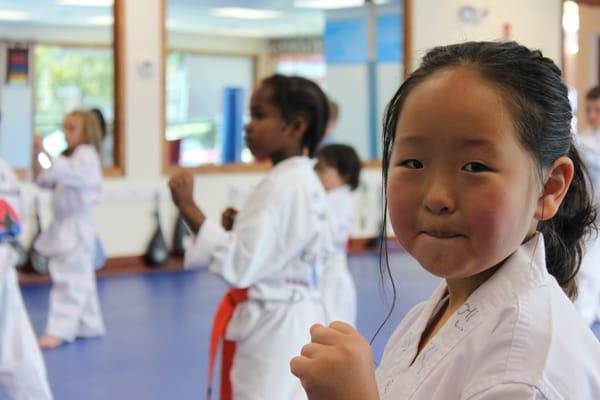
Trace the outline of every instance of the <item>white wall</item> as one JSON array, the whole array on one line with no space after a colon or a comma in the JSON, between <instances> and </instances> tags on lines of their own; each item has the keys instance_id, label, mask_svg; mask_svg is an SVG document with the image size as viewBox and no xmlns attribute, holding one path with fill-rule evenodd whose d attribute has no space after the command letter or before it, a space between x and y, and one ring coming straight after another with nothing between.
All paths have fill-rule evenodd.
<instances>
[{"instance_id":1,"label":"white wall","mask_svg":"<svg viewBox=\"0 0 600 400\"><path fill-rule=\"evenodd\" d=\"M161 26L160 0L126 0L125 4L125 133L126 173L124 177L106 179L104 199L96 209L98 231L104 242L109 256L124 256L142 254L152 233L152 200L155 189L159 189L162 194L161 209L169 241L175 214L168 197L165 184L167 178L162 174L161 105L160 97L162 81L160 32ZM478 26L462 26L456 19L459 0L414 0L413 36L415 57L431 46L466 39L493 39L500 36L501 24L508 20L513 26L513 37L530 46L538 47L555 60L560 60L560 0L481 0L475 3L489 7L489 16ZM214 174L197 177L196 196L210 218L219 218L221 209L232 203L238 203L244 192L259 180L262 174ZM369 236L375 233L378 225L378 215L380 183L378 170L365 171L364 178L369 192L358 192L356 198L357 209L354 236ZM342 71L333 70L337 76L328 78L337 85L345 84L347 88L341 101L343 114L359 107L367 98L358 91L350 90L358 83L344 81ZM155 65L155 73L151 76L143 76L138 72L139 64L148 61ZM261 43L240 41L240 49L262 49ZM398 78L389 78L394 81L386 84L390 91L399 85ZM233 42L228 42L229 50L235 49ZM205 45L214 44L214 40L208 40ZM49 218L46 209L43 217Z\"/></svg>"},{"instance_id":2,"label":"white wall","mask_svg":"<svg viewBox=\"0 0 600 400\"><path fill-rule=\"evenodd\" d=\"M543 53L560 65L562 48L561 37L561 30L562 0L482 0L467 2L460 0L413 0L413 49L412 64L413 68L417 66L420 59L428 49L435 46L469 40L494 40L502 38L502 25L508 22L511 26L511 39L530 47L541 49ZM475 6L479 10L487 9L487 15L478 23L473 24L461 22L458 17L459 7L466 4Z\"/></svg>"}]
</instances>

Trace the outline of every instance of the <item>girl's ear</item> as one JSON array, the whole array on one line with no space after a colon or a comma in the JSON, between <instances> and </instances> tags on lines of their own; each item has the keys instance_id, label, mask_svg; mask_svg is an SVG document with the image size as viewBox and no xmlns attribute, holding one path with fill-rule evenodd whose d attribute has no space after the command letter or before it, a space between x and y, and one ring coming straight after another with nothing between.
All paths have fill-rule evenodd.
<instances>
[{"instance_id":1,"label":"girl's ear","mask_svg":"<svg viewBox=\"0 0 600 400\"><path fill-rule=\"evenodd\" d=\"M304 134L308 128L308 124L305 118L297 117L292 119L292 120L287 126L287 131L290 136L295 138L297 137L301 139Z\"/></svg>"},{"instance_id":2,"label":"girl's ear","mask_svg":"<svg viewBox=\"0 0 600 400\"><path fill-rule=\"evenodd\" d=\"M551 166L546 173L547 177L543 187L543 191L539 199L534 216L539 221L551 219L557 212L568 191L574 175L574 165L570 158L564 156L557 159Z\"/></svg>"}]
</instances>

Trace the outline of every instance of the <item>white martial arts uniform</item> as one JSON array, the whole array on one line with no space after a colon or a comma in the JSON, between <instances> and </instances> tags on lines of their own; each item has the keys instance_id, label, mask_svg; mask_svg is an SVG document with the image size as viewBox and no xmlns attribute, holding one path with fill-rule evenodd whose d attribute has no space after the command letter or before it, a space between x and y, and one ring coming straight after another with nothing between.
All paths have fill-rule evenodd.
<instances>
[{"instance_id":1,"label":"white martial arts uniform","mask_svg":"<svg viewBox=\"0 0 600 400\"><path fill-rule=\"evenodd\" d=\"M52 399L44 363L18 287L15 265L17 261L17 255L14 249L7 243L0 243L0 400L43 400ZM12 170L4 161L0 159L0 197L9 203L17 213L21 214L21 201L19 193L18 181Z\"/></svg>"},{"instance_id":2,"label":"white martial arts uniform","mask_svg":"<svg viewBox=\"0 0 600 400\"><path fill-rule=\"evenodd\" d=\"M446 296L447 289L444 281L429 300L413 308L400 324L386 346L381 364L377 371L377 381L381 400L492 399L522 400L527 399L600 399L600 343L582 320L568 298L551 275L546 271L543 238L538 234L520 248L485 282L479 287L426 345L415 359L420 339L430 319Z\"/></svg>"},{"instance_id":3,"label":"white martial arts uniform","mask_svg":"<svg viewBox=\"0 0 600 400\"><path fill-rule=\"evenodd\" d=\"M589 238L585 254L577 278L579 289L577 298L575 302L576 307L586 322L590 325L596 321L600 321L600 235ZM587 132L589 133L577 136L578 147L588 167L591 176L594 189L594 202L597 207L600 207L600 132Z\"/></svg>"},{"instance_id":4,"label":"white martial arts uniform","mask_svg":"<svg viewBox=\"0 0 600 400\"><path fill-rule=\"evenodd\" d=\"M36 242L35 247L40 253L50 257L49 269L53 284L50 296L50 309L45 333L65 341L71 341L78 337L94 337L103 335L105 330L98 299L93 263L95 244L95 226L93 218L92 207L97 201L101 193L102 173L98 154L91 145L80 144L70 157L61 156L54 159L51 167L40 174L37 181L40 186L53 189L52 202L53 219L48 229L44 230Z\"/></svg>"},{"instance_id":5,"label":"white martial arts uniform","mask_svg":"<svg viewBox=\"0 0 600 400\"><path fill-rule=\"evenodd\" d=\"M328 217L331 234L334 241L334 253L330 262L326 267L321 282L321 292L326 313L327 322L340 321L356 326L356 288L351 274L347 265L347 244L350 236L353 210L351 191L347 184L327 192Z\"/></svg>"},{"instance_id":6,"label":"white martial arts uniform","mask_svg":"<svg viewBox=\"0 0 600 400\"><path fill-rule=\"evenodd\" d=\"M277 164L249 195L238 214L232 232L227 232L214 222L206 220L185 255L186 267L208 266L211 271L220 275L233 287L248 288L248 300L237 307L226 331L226 339L237 342L230 375L234 400L290 400L307 398L300 383L289 371L289 362L309 339L309 328L313 323L324 323L324 312L319 293L318 286L326 256L331 254L332 244L327 229L325 192L313 168L313 163L305 157L292 157Z\"/></svg>"}]
</instances>

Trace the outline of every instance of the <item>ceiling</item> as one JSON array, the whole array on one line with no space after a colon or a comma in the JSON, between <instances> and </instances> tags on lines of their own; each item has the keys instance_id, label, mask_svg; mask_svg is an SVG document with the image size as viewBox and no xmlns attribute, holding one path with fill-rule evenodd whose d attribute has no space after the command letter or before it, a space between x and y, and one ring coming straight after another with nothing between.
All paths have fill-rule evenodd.
<instances>
[{"instance_id":1,"label":"ceiling","mask_svg":"<svg viewBox=\"0 0 600 400\"><path fill-rule=\"evenodd\" d=\"M324 10L293 7L294 0L165 0L167 4L167 25L170 32L190 32L216 34L231 36L275 37L318 35L323 33L325 18ZM112 6L78 6L61 4L61 1L83 1L81 0L0 0L0 24L30 24L81 26L111 26ZM228 7L247 8L275 11L279 13L278 18L257 20L212 16L211 9ZM23 20L9 22L4 12L9 11L13 17L15 12L22 13ZM106 0L82 0L95 4L106 2ZM389 4L400 4L400 0L389 0Z\"/></svg>"}]
</instances>

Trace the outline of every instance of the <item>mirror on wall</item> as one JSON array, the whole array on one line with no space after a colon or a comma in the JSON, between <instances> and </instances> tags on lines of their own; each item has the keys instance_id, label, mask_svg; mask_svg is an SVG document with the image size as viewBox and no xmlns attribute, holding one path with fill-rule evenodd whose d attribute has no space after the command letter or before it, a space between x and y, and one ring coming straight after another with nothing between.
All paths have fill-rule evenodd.
<instances>
[{"instance_id":1,"label":"mirror on wall","mask_svg":"<svg viewBox=\"0 0 600 400\"><path fill-rule=\"evenodd\" d=\"M183 0L165 0L166 30L165 79L165 170L175 166L192 168L230 164L251 164L256 161L244 144L243 126L248 119L248 102L253 89L262 78L274 73L304 76L317 82L338 106L338 118L328 141L352 144L364 160L378 159L380 153L381 119L385 106L403 79L405 44L404 32L405 16L405 2L398 0L381 0L369 3L359 0L332 1L328 0L280 0L229 1L226 5L218 0L191 2Z\"/></svg>"},{"instance_id":2,"label":"mirror on wall","mask_svg":"<svg viewBox=\"0 0 600 400\"><path fill-rule=\"evenodd\" d=\"M58 155L67 147L62 132L62 123L64 115L77 108L96 109L105 121L106 129L101 156L103 166L109 168L119 167L122 161L119 156L115 89L117 85L115 41L115 11L119 6L112 0L5 0L0 3L0 98L0 155L16 168L28 168L31 163L31 147L34 135L42 135L45 148L53 155Z\"/></svg>"}]
</instances>

